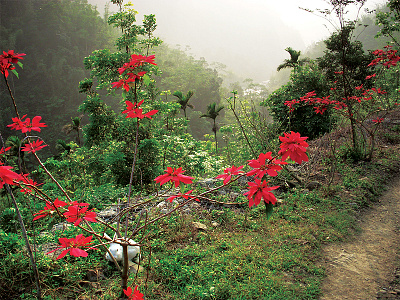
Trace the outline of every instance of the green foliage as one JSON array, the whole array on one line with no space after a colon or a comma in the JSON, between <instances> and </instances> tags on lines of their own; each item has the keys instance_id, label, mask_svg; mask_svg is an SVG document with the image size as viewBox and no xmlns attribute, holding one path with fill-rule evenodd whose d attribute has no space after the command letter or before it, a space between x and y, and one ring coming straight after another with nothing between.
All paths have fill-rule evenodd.
<instances>
[{"instance_id":1,"label":"green foliage","mask_svg":"<svg viewBox=\"0 0 400 300\"><path fill-rule=\"evenodd\" d=\"M221 158L210 156L212 144L206 141L198 141L188 134L178 136L164 136L161 142L162 155L163 159L162 168L164 169L169 166L182 167L185 171L192 176L200 176L215 175L222 167L222 162Z\"/></svg>"},{"instance_id":2,"label":"green foliage","mask_svg":"<svg viewBox=\"0 0 400 300\"><path fill-rule=\"evenodd\" d=\"M9 208L5 208L1 214L0 215L0 228L5 231L3 232L13 233L17 232L18 225L17 216L15 210L16 209L11 207Z\"/></svg>"},{"instance_id":3,"label":"green foliage","mask_svg":"<svg viewBox=\"0 0 400 300\"><path fill-rule=\"evenodd\" d=\"M193 111L202 113L206 112L208 104L213 102L220 103L221 99L220 92L222 81L217 71L202 58L197 60L184 51L178 49L174 49L167 45L163 44L158 47L154 50L158 66L162 71L155 77L156 81L156 87L163 92L168 90L175 91L193 91L193 95L190 99L190 104L193 105ZM204 135L209 131L202 123L192 122L194 118L190 118L191 120L189 129L197 139L202 139Z\"/></svg>"},{"instance_id":4,"label":"green foliage","mask_svg":"<svg viewBox=\"0 0 400 300\"><path fill-rule=\"evenodd\" d=\"M290 57L290 59L285 59L283 63L277 67L277 71L280 71L281 69L288 68L295 68L304 64L304 63L309 61L310 60L306 58L300 59L299 58L301 51L297 51L291 48L292 47L288 47L284 50L287 51L289 53Z\"/></svg>"},{"instance_id":5,"label":"green foliage","mask_svg":"<svg viewBox=\"0 0 400 300\"><path fill-rule=\"evenodd\" d=\"M96 49L110 46L112 30L100 16L96 9L85 0L62 0L58 1L36 0L23 1L2 1L2 8L0 12L0 49L4 50L13 49L19 53L26 53L23 72L19 73L19 79L13 83L13 89L20 111L20 115L27 114L31 118L36 115L42 116L44 122L51 125L42 131L41 135L48 144L54 144L56 139L65 136L60 136L60 129L70 117L75 116L76 108L82 100L75 85L86 74L81 60ZM2 110L4 121L0 124L0 129L6 137L11 133L6 126L14 116L14 112Z\"/></svg>"},{"instance_id":6,"label":"green foliage","mask_svg":"<svg viewBox=\"0 0 400 300\"><path fill-rule=\"evenodd\" d=\"M398 40L400 29L400 25L398 21L400 17L400 6L398 0L389 0L387 4L389 11L381 10L376 15L376 24L381 27L380 31L377 33L377 37L384 36L389 36L395 44L396 43L399 47L399 38Z\"/></svg>"},{"instance_id":7,"label":"green foliage","mask_svg":"<svg viewBox=\"0 0 400 300\"><path fill-rule=\"evenodd\" d=\"M336 72L344 72L350 87L355 87L364 84L365 88L370 87L370 83L365 80L366 76L371 74L368 65L374 58L371 53L366 54L363 49L362 43L359 41L353 41L352 35L355 28L353 24L348 24L339 31L332 34L325 42L327 48L323 57L317 59L319 67L325 71L325 75L331 83L337 80Z\"/></svg>"},{"instance_id":8,"label":"green foliage","mask_svg":"<svg viewBox=\"0 0 400 300\"><path fill-rule=\"evenodd\" d=\"M191 97L193 96L194 92L189 90L186 96L183 95L181 91L175 91L173 94L174 96L178 98L177 103L180 104L182 110L183 110L185 118L186 118L186 108L189 107L193 109L194 107L193 105L189 104L188 103Z\"/></svg>"},{"instance_id":9,"label":"green foliage","mask_svg":"<svg viewBox=\"0 0 400 300\"><path fill-rule=\"evenodd\" d=\"M290 113L288 108L284 103L293 99L298 99L303 96L308 92L313 91L320 97L329 95L329 86L325 75L313 62L308 65L300 66L292 71L290 79L288 83L272 93L268 97L261 105L268 106L273 115L274 120L280 124L283 131L291 131L300 132L302 136L306 136L312 139L330 131L334 122L331 112L327 111L322 115L316 114L312 106L304 106L297 108L294 112Z\"/></svg>"}]
</instances>

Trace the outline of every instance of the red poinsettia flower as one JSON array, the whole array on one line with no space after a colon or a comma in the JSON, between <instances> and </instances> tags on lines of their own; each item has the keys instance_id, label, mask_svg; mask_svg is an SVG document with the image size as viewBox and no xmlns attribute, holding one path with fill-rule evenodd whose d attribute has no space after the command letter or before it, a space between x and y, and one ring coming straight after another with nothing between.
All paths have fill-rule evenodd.
<instances>
[{"instance_id":1,"label":"red poinsettia flower","mask_svg":"<svg viewBox=\"0 0 400 300\"><path fill-rule=\"evenodd\" d=\"M10 166L0 166L0 189L3 188L4 184L15 185L19 184L16 182L20 181L23 181L23 177L20 175L10 170L13 168Z\"/></svg>"},{"instance_id":2,"label":"red poinsettia flower","mask_svg":"<svg viewBox=\"0 0 400 300\"><path fill-rule=\"evenodd\" d=\"M370 79L377 76L376 75L374 72L374 74L366 76L365 80L366 78L366 80Z\"/></svg>"},{"instance_id":3,"label":"red poinsettia flower","mask_svg":"<svg viewBox=\"0 0 400 300\"><path fill-rule=\"evenodd\" d=\"M126 101L127 107L128 108L121 113L126 114L127 114L126 118L137 118L142 119L146 117L150 119L152 119L151 117L157 113L159 111L157 110L152 110L147 113L143 114L143 110L139 107L143 104L144 100L143 100L138 103L133 103L129 101Z\"/></svg>"},{"instance_id":4,"label":"red poinsettia flower","mask_svg":"<svg viewBox=\"0 0 400 300\"><path fill-rule=\"evenodd\" d=\"M300 102L300 100L294 99L292 100L288 101L290 100L285 101L284 105L288 106L289 108L289 112L291 113L295 110L295 106L294 108L295 104L301 103Z\"/></svg>"},{"instance_id":5,"label":"red poinsettia flower","mask_svg":"<svg viewBox=\"0 0 400 300\"><path fill-rule=\"evenodd\" d=\"M12 118L13 124L8 125L6 125L12 129L19 130L21 130L23 134L24 133L32 131L32 130L40 132L41 131L40 127L46 127L48 126L44 124L46 123L39 123L42 118L41 116L36 116L32 119L32 123L30 119L31 118L26 118L23 122L23 120L26 116L25 114L21 119L17 118Z\"/></svg>"},{"instance_id":6,"label":"red poinsettia flower","mask_svg":"<svg viewBox=\"0 0 400 300\"><path fill-rule=\"evenodd\" d=\"M127 78L129 79L120 79L119 81L115 82L112 83L112 88L123 88L128 92L130 88L129 83L135 82L135 79Z\"/></svg>"},{"instance_id":7,"label":"red poinsettia flower","mask_svg":"<svg viewBox=\"0 0 400 300\"><path fill-rule=\"evenodd\" d=\"M255 179L255 182L248 182L248 189L250 190L243 195L246 195L249 200L249 207L250 207L254 205L256 206L260 204L261 199L263 198L266 203L270 203L275 204L276 202L276 197L271 191L276 189L280 187L278 186L270 187L268 186L268 182L264 180L262 183L260 179Z\"/></svg>"},{"instance_id":8,"label":"red poinsettia flower","mask_svg":"<svg viewBox=\"0 0 400 300\"><path fill-rule=\"evenodd\" d=\"M2 147L0 150L0 155L5 154L5 152L6 152L11 149L11 147L7 147L7 148Z\"/></svg>"},{"instance_id":9,"label":"red poinsettia flower","mask_svg":"<svg viewBox=\"0 0 400 300\"><path fill-rule=\"evenodd\" d=\"M148 56L144 56L135 54L132 54L129 62L124 64L123 67L119 68L118 70L121 75L127 70L133 70L144 65L144 63L148 63L151 64L156 65L155 61L154 63L155 55Z\"/></svg>"},{"instance_id":10,"label":"red poinsettia flower","mask_svg":"<svg viewBox=\"0 0 400 300\"><path fill-rule=\"evenodd\" d=\"M383 122L384 118L379 118L372 120L373 123L378 124Z\"/></svg>"},{"instance_id":11,"label":"red poinsettia flower","mask_svg":"<svg viewBox=\"0 0 400 300\"><path fill-rule=\"evenodd\" d=\"M194 199L195 201L199 201L198 199L193 196L190 195L190 193L194 190L189 190L188 192L181 194L183 193L180 193L176 195L174 195L166 199L168 201L172 203L172 201L176 198L182 197L183 198L186 200L190 199Z\"/></svg>"},{"instance_id":12,"label":"red poinsettia flower","mask_svg":"<svg viewBox=\"0 0 400 300\"><path fill-rule=\"evenodd\" d=\"M281 142L279 154L282 155L282 160L286 160L288 157L300 165L303 161L308 161L308 157L306 153L306 148L309 144L304 141L309 137L300 137L300 133L296 133L291 130L291 134L284 133L284 137L280 136L279 138Z\"/></svg>"},{"instance_id":13,"label":"red poinsettia flower","mask_svg":"<svg viewBox=\"0 0 400 300\"><path fill-rule=\"evenodd\" d=\"M245 175L250 176L255 175L255 176L260 178L261 179L266 173L270 176L277 176L277 172L281 170L283 168L278 165L288 164L286 162L276 159L275 160L272 156L272 152L268 152L264 154L262 153L259 154L259 158L254 160L250 160L248 161L248 165L254 169L250 171Z\"/></svg>"},{"instance_id":14,"label":"red poinsettia flower","mask_svg":"<svg viewBox=\"0 0 400 300\"><path fill-rule=\"evenodd\" d=\"M77 205L73 205L68 207L68 211L63 214L66 218L66 221L70 222L74 222L74 226L78 226L83 219L84 219L91 222L97 222L96 217L96 213L92 211L88 211L88 207L87 207L85 202L85 206L81 205L78 203Z\"/></svg>"},{"instance_id":15,"label":"red poinsettia flower","mask_svg":"<svg viewBox=\"0 0 400 300\"><path fill-rule=\"evenodd\" d=\"M57 197L56 199L52 204L50 201L46 201L46 205L42 210L38 211L40 212L33 214L36 215L33 220L34 221L41 218L51 215L56 211L56 208L63 207L67 205L68 204L64 202L59 200Z\"/></svg>"},{"instance_id":16,"label":"red poinsettia flower","mask_svg":"<svg viewBox=\"0 0 400 300\"><path fill-rule=\"evenodd\" d=\"M155 178L154 180L158 183L160 183L160 186L170 181L175 183L175 187L178 187L180 183L181 182L185 184L191 184L194 178L189 176L183 175L182 174L186 171L182 171L181 167L177 169L169 167L165 170L166 174L161 175Z\"/></svg>"},{"instance_id":17,"label":"red poinsettia flower","mask_svg":"<svg viewBox=\"0 0 400 300\"><path fill-rule=\"evenodd\" d=\"M144 296L143 294L139 292L138 287L137 285L133 291L132 292L132 288L130 287L127 288L127 290L123 290L125 294L128 298L130 300L141 300L145 299L142 297Z\"/></svg>"},{"instance_id":18,"label":"red poinsettia flower","mask_svg":"<svg viewBox=\"0 0 400 300\"><path fill-rule=\"evenodd\" d=\"M316 114L319 114L323 115L323 113L327 110L327 106L325 105L322 105L314 107L314 110Z\"/></svg>"},{"instance_id":19,"label":"red poinsettia flower","mask_svg":"<svg viewBox=\"0 0 400 300\"><path fill-rule=\"evenodd\" d=\"M143 71L139 72L137 74L133 73L127 73L127 76L134 81L137 80L141 80L143 76L147 73L146 71Z\"/></svg>"},{"instance_id":20,"label":"red poinsettia flower","mask_svg":"<svg viewBox=\"0 0 400 300\"><path fill-rule=\"evenodd\" d=\"M4 54L0 55L0 64L5 64L10 63L14 64L18 63L18 60L22 60L23 59L22 55L23 56L27 55L23 53L14 53L14 50L10 50L7 52L3 51L3 53Z\"/></svg>"},{"instance_id":21,"label":"red poinsettia flower","mask_svg":"<svg viewBox=\"0 0 400 300\"><path fill-rule=\"evenodd\" d=\"M88 257L88 253L84 250L80 248L84 248L97 250L96 248L90 247L92 245L91 242L93 236L85 237L84 238L83 234L79 234L74 238L59 238L59 240L60 244L58 248L47 253L48 254L49 254L58 250L66 248L66 249L62 251L60 255L56 258L59 259L63 258L68 252L69 254L75 257Z\"/></svg>"},{"instance_id":22,"label":"red poinsettia flower","mask_svg":"<svg viewBox=\"0 0 400 300\"><path fill-rule=\"evenodd\" d=\"M233 165L230 169L229 167L224 170L224 174L221 174L216 177L216 179L222 178L224 179L223 184L226 185L231 179L232 175L238 175L243 174L243 170L242 172L241 170L243 167L244 166L236 167Z\"/></svg>"},{"instance_id":23,"label":"red poinsettia flower","mask_svg":"<svg viewBox=\"0 0 400 300\"><path fill-rule=\"evenodd\" d=\"M0 63L0 72L7 78L9 75L9 70L14 70L15 68L12 64L6 63Z\"/></svg>"},{"instance_id":24,"label":"red poinsettia flower","mask_svg":"<svg viewBox=\"0 0 400 300\"><path fill-rule=\"evenodd\" d=\"M20 150L25 151L29 153L32 152L34 153L39 150L47 146L48 145L42 145L44 141L38 140L27 144L24 144L26 145L20 148L22 149Z\"/></svg>"},{"instance_id":25,"label":"red poinsettia flower","mask_svg":"<svg viewBox=\"0 0 400 300\"><path fill-rule=\"evenodd\" d=\"M40 123L40 120L43 118L40 116L35 116L32 120L32 122L31 123L29 118L26 118L25 122L27 123L25 124L26 128L25 130L23 129L22 131L23 133L28 131L29 132L33 130L36 131L40 132L41 131L40 127L46 127L48 126L44 124L46 123Z\"/></svg>"},{"instance_id":26,"label":"red poinsettia flower","mask_svg":"<svg viewBox=\"0 0 400 300\"><path fill-rule=\"evenodd\" d=\"M25 193L23 194L32 193L32 188L30 187L34 186L36 187L40 185L41 185L31 179L30 180L27 176L30 174L25 174L21 177L23 177L23 180L21 184L21 188L20 192ZM23 185L25 186L22 186Z\"/></svg>"},{"instance_id":27,"label":"red poinsettia flower","mask_svg":"<svg viewBox=\"0 0 400 300\"><path fill-rule=\"evenodd\" d=\"M132 55L131 56L131 63L139 67L140 65L141 67L144 63L148 63L154 65L158 65L154 62L155 58L155 55L147 56L145 56L134 54Z\"/></svg>"},{"instance_id":28,"label":"red poinsettia flower","mask_svg":"<svg viewBox=\"0 0 400 300\"><path fill-rule=\"evenodd\" d=\"M16 130L23 130L21 129L25 126L25 122L21 120L23 119L27 116L25 114L21 119L17 118L18 117L12 118L13 124L8 125L6 126L11 128L9 129Z\"/></svg>"}]
</instances>

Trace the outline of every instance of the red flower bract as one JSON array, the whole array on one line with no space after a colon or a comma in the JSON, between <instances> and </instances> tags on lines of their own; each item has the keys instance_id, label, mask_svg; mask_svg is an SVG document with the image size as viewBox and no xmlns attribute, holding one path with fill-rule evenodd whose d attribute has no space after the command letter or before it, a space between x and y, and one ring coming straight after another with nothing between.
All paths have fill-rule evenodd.
<instances>
[{"instance_id":1,"label":"red flower bract","mask_svg":"<svg viewBox=\"0 0 400 300\"><path fill-rule=\"evenodd\" d=\"M0 64L0 72L7 78L9 75L9 70L14 70L15 68L12 64L6 63L5 64L1 63Z\"/></svg>"},{"instance_id":2,"label":"red flower bract","mask_svg":"<svg viewBox=\"0 0 400 300\"><path fill-rule=\"evenodd\" d=\"M246 195L249 200L249 207L255 205L255 206L259 205L262 198L264 199L265 203L270 203L275 204L276 202L276 198L274 194L270 191L277 189L279 186L270 187L268 186L268 182L264 180L262 183L260 179L255 179L255 183L252 182L248 182L248 189L250 190L243 195Z\"/></svg>"},{"instance_id":3,"label":"red flower bract","mask_svg":"<svg viewBox=\"0 0 400 300\"><path fill-rule=\"evenodd\" d=\"M0 55L0 64L5 64L10 63L14 64L18 63L18 60L22 60L23 59L22 55L23 56L27 55L23 53L14 53L14 50L10 50L7 52L3 51L3 53L4 54Z\"/></svg>"},{"instance_id":4,"label":"red flower bract","mask_svg":"<svg viewBox=\"0 0 400 300\"><path fill-rule=\"evenodd\" d=\"M7 147L7 148L2 147L0 150L0 155L5 154L5 152L6 152L11 149L11 147Z\"/></svg>"},{"instance_id":5,"label":"red flower bract","mask_svg":"<svg viewBox=\"0 0 400 300\"><path fill-rule=\"evenodd\" d=\"M143 100L138 103L133 103L129 101L126 101L127 107L128 108L121 113L126 114L127 114L126 118L137 118L142 119L146 117L147 118L152 119L152 116L158 112L158 110L152 110L147 113L143 114L143 111L141 107L140 109L140 105L142 105L144 101L145 100Z\"/></svg>"},{"instance_id":6,"label":"red flower bract","mask_svg":"<svg viewBox=\"0 0 400 300\"><path fill-rule=\"evenodd\" d=\"M384 118L379 118L372 120L373 123L378 124L383 122Z\"/></svg>"},{"instance_id":7,"label":"red flower bract","mask_svg":"<svg viewBox=\"0 0 400 300\"><path fill-rule=\"evenodd\" d=\"M190 195L190 193L194 190L189 190L188 192L181 194L183 193L180 193L176 195L171 196L168 198L166 200L172 203L172 201L176 198L182 197L183 198L186 200L190 199L194 199L195 201L199 201L198 199L193 196Z\"/></svg>"},{"instance_id":8,"label":"red flower bract","mask_svg":"<svg viewBox=\"0 0 400 300\"><path fill-rule=\"evenodd\" d=\"M243 174L243 171L240 170L244 167L243 166L237 167L236 167L233 165L230 169L229 167L224 170L224 174L221 174L216 177L217 179L222 178L224 179L223 184L226 185L231 179L232 175L238 175Z\"/></svg>"},{"instance_id":9,"label":"red flower bract","mask_svg":"<svg viewBox=\"0 0 400 300\"><path fill-rule=\"evenodd\" d=\"M47 146L48 145L42 145L43 143L43 141L38 140L36 141L27 144L26 143L24 147L21 147L21 150L24 151L29 152L27 153L33 152L33 153Z\"/></svg>"},{"instance_id":10,"label":"red flower bract","mask_svg":"<svg viewBox=\"0 0 400 300\"><path fill-rule=\"evenodd\" d=\"M56 208L63 207L67 205L68 204L64 202L59 200L58 199L57 197L56 199L52 204L50 201L46 201L46 205L43 210L38 211L40 212L33 214L36 215L33 220L33 221L53 214L56 210Z\"/></svg>"},{"instance_id":11,"label":"red flower bract","mask_svg":"<svg viewBox=\"0 0 400 300\"><path fill-rule=\"evenodd\" d=\"M300 133L296 133L292 131L290 134L284 132L284 137L280 136L279 138L282 143L280 146L281 150L279 152L280 155L282 155L282 160L286 160L288 157L300 165L304 161L308 161L308 157L306 153L306 148L309 144L304 141L309 137L300 137Z\"/></svg>"},{"instance_id":12,"label":"red flower bract","mask_svg":"<svg viewBox=\"0 0 400 300\"><path fill-rule=\"evenodd\" d=\"M259 158L255 160L250 160L248 161L248 165L254 169L248 172L247 171L247 176L251 176L254 175L259 178L262 179L262 178L266 173L270 176L277 176L277 172L281 170L283 168L278 165L287 164L286 162L272 158L272 152L268 152L264 154L262 153L259 154Z\"/></svg>"},{"instance_id":13,"label":"red flower bract","mask_svg":"<svg viewBox=\"0 0 400 300\"><path fill-rule=\"evenodd\" d=\"M123 79L118 80L120 81L114 82L112 84L112 88L123 88L128 92L130 88L129 83L133 82L136 80L129 78L125 80Z\"/></svg>"},{"instance_id":14,"label":"red flower bract","mask_svg":"<svg viewBox=\"0 0 400 300\"><path fill-rule=\"evenodd\" d=\"M57 250L66 248L57 258L57 259L61 259L62 258L68 253L73 256L76 257L88 257L88 253L84 250L80 248L84 248L97 250L96 248L90 247L91 245L91 241L93 236L85 237L81 234L75 237L70 239L66 238L59 238L59 240L60 244L58 248L47 253L48 254L57 251Z\"/></svg>"},{"instance_id":15,"label":"red flower bract","mask_svg":"<svg viewBox=\"0 0 400 300\"><path fill-rule=\"evenodd\" d=\"M63 214L66 218L66 221L70 222L74 222L74 226L78 226L83 219L84 219L91 222L97 222L96 217L96 213L92 211L88 211L86 204L84 205L78 203L77 205L73 205L68 207L68 211Z\"/></svg>"},{"instance_id":16,"label":"red flower bract","mask_svg":"<svg viewBox=\"0 0 400 300\"><path fill-rule=\"evenodd\" d=\"M139 292L138 287L137 285L133 291L132 292L132 288L130 287L127 288L127 290L123 290L126 296L128 296L128 299L131 300L143 300L143 294Z\"/></svg>"},{"instance_id":17,"label":"red flower bract","mask_svg":"<svg viewBox=\"0 0 400 300\"><path fill-rule=\"evenodd\" d=\"M27 116L25 114L21 119L17 118L12 118L13 124L8 125L6 125L12 129L19 130L21 130L23 134L24 133L32 131L32 130L40 132L41 131L40 127L46 127L48 126L44 124L46 123L40 123L40 121L42 117L40 116L36 116L32 119L31 123L30 118L26 118L23 122L22 120Z\"/></svg>"},{"instance_id":18,"label":"red flower bract","mask_svg":"<svg viewBox=\"0 0 400 300\"><path fill-rule=\"evenodd\" d=\"M23 181L23 177L20 175L10 170L13 168L10 166L0 166L0 189L3 188L4 184L15 185L17 185L18 184L14 181Z\"/></svg>"},{"instance_id":19,"label":"red flower bract","mask_svg":"<svg viewBox=\"0 0 400 300\"><path fill-rule=\"evenodd\" d=\"M166 174L161 175L155 178L154 180L158 183L160 183L160 186L170 181L175 183L175 187L178 187L180 183L181 182L185 184L191 184L194 178L189 176L183 175L181 174L185 172L184 170L183 172L181 167L177 169L169 167L165 170Z\"/></svg>"},{"instance_id":20,"label":"red flower bract","mask_svg":"<svg viewBox=\"0 0 400 300\"><path fill-rule=\"evenodd\" d=\"M32 193L31 185L36 187L40 185L41 185L31 179L30 180L27 176L30 174L25 174L21 177L23 177L23 181L24 182L20 183L21 187L20 193L21 192L25 193L23 194Z\"/></svg>"}]
</instances>

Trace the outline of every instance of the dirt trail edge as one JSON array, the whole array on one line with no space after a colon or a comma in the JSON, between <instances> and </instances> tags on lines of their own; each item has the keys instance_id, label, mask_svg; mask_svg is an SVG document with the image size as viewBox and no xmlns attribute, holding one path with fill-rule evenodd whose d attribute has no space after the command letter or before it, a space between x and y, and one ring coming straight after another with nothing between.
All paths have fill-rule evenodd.
<instances>
[{"instance_id":1,"label":"dirt trail edge","mask_svg":"<svg viewBox=\"0 0 400 300\"><path fill-rule=\"evenodd\" d=\"M389 183L388 190L372 208L361 215L361 232L355 236L353 240L345 243L329 245L324 249L324 260L327 276L322 285L322 293L321 300L342 299L360 299L364 300L377 299L378 292L384 287L388 285L395 277L395 270L398 265L399 256L398 255L400 236L400 177Z\"/></svg>"}]
</instances>

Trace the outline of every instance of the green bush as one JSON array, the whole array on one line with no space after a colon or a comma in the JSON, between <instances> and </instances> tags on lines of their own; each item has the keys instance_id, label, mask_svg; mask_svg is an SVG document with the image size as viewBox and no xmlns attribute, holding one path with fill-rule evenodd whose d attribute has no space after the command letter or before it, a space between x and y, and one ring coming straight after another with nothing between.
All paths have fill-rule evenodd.
<instances>
[{"instance_id":1,"label":"green bush","mask_svg":"<svg viewBox=\"0 0 400 300\"><path fill-rule=\"evenodd\" d=\"M291 74L290 79L288 83L272 93L261 105L268 106L272 113L275 121L280 123L282 131L291 131L300 132L302 136L306 136L313 139L331 130L333 126L334 122L331 111L328 109L323 115L315 113L314 108L308 105L300 106L290 113L289 108L283 103L294 99L298 99L303 96L308 92L315 91L318 97L328 96L330 89L323 73L313 62L308 65L300 66L294 69Z\"/></svg>"}]
</instances>

